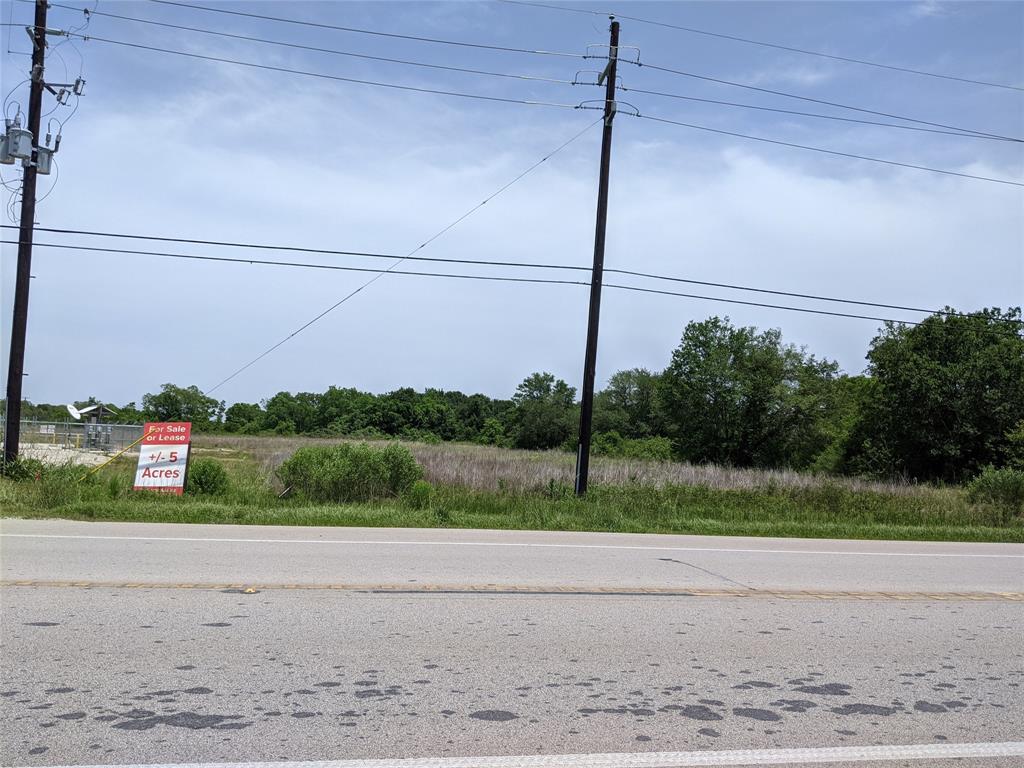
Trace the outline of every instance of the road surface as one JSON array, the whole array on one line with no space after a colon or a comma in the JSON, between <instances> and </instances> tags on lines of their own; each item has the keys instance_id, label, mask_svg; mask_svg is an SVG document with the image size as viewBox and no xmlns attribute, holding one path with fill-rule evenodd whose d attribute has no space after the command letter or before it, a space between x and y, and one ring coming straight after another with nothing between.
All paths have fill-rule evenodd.
<instances>
[{"instance_id":1,"label":"road surface","mask_svg":"<svg viewBox=\"0 0 1024 768\"><path fill-rule=\"evenodd\" d=\"M432 758L421 766L501 768L527 764L525 756L563 756L532 764L580 767L825 764L856 766L1024 766L1024 546L1011 545L830 541L527 532L157 525L5 520L0 525L0 644L0 764L7 766L250 763Z\"/></svg>"}]
</instances>

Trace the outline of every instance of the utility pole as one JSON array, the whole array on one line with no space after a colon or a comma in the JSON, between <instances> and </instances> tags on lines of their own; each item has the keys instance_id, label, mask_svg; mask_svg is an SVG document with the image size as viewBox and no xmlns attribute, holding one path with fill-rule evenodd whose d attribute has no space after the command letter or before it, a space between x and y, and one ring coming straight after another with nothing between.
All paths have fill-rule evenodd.
<instances>
[{"instance_id":1,"label":"utility pole","mask_svg":"<svg viewBox=\"0 0 1024 768\"><path fill-rule=\"evenodd\" d=\"M36 194L38 148L41 144L40 130L46 38L47 0L36 0L33 33L33 45L30 93L27 121L27 126L32 135L33 149L30 161L24 167L17 266L6 399L6 412L4 442L4 465L16 460L19 452L21 410L30 280Z\"/></svg>"},{"instance_id":2,"label":"utility pole","mask_svg":"<svg viewBox=\"0 0 1024 768\"><path fill-rule=\"evenodd\" d=\"M606 87L598 196L589 310L588 329L585 356L579 437L576 469L575 490L578 497L586 494L588 481L599 323L604 258L613 120L617 111L616 96L616 73L618 53L619 23L611 17L608 63L599 79L604 78Z\"/></svg>"}]
</instances>

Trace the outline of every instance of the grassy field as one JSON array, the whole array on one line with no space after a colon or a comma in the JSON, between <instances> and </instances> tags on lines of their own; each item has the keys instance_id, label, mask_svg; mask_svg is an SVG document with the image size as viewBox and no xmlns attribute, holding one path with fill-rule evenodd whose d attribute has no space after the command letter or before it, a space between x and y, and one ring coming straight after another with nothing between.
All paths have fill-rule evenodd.
<instances>
[{"instance_id":1,"label":"grassy field","mask_svg":"<svg viewBox=\"0 0 1024 768\"><path fill-rule=\"evenodd\" d=\"M740 470L717 467L597 458L593 465L591 493L582 501L572 495L573 456L564 453L516 451L481 446L409 444L431 487L415 494L369 503L323 505L292 497L283 499L273 471L300 445L324 442L305 438L249 437L198 435L194 455L215 458L229 471L229 489L221 495L173 497L131 492L134 458L124 457L82 482L84 467L63 467L35 480L0 480L0 507L6 516L100 520L256 524L393 526L636 532L892 539L1024 542L1024 520L1003 521L996 509L970 504L961 489L878 483L787 472Z\"/></svg>"}]
</instances>

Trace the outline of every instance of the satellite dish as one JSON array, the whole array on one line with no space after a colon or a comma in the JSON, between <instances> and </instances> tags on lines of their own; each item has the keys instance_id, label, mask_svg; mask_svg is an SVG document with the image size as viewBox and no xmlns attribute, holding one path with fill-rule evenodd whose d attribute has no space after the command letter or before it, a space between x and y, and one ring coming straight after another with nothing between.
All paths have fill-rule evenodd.
<instances>
[{"instance_id":1,"label":"satellite dish","mask_svg":"<svg viewBox=\"0 0 1024 768\"><path fill-rule=\"evenodd\" d=\"M97 409L100 405L93 405L85 408L79 409L72 404L68 404L66 407L70 415L76 420L80 420L83 415Z\"/></svg>"}]
</instances>

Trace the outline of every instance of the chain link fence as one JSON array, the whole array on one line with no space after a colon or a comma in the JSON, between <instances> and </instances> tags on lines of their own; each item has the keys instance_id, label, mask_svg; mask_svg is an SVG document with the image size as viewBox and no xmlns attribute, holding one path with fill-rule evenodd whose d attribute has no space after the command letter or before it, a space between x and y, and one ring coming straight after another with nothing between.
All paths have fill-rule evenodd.
<instances>
[{"instance_id":1,"label":"chain link fence","mask_svg":"<svg viewBox=\"0 0 1024 768\"><path fill-rule=\"evenodd\" d=\"M54 422L22 420L21 425L20 444L24 447L48 447L109 453L123 450L143 436L143 426L138 424L113 424L80 422L76 421ZM0 418L0 431L5 431L6 424Z\"/></svg>"}]
</instances>

